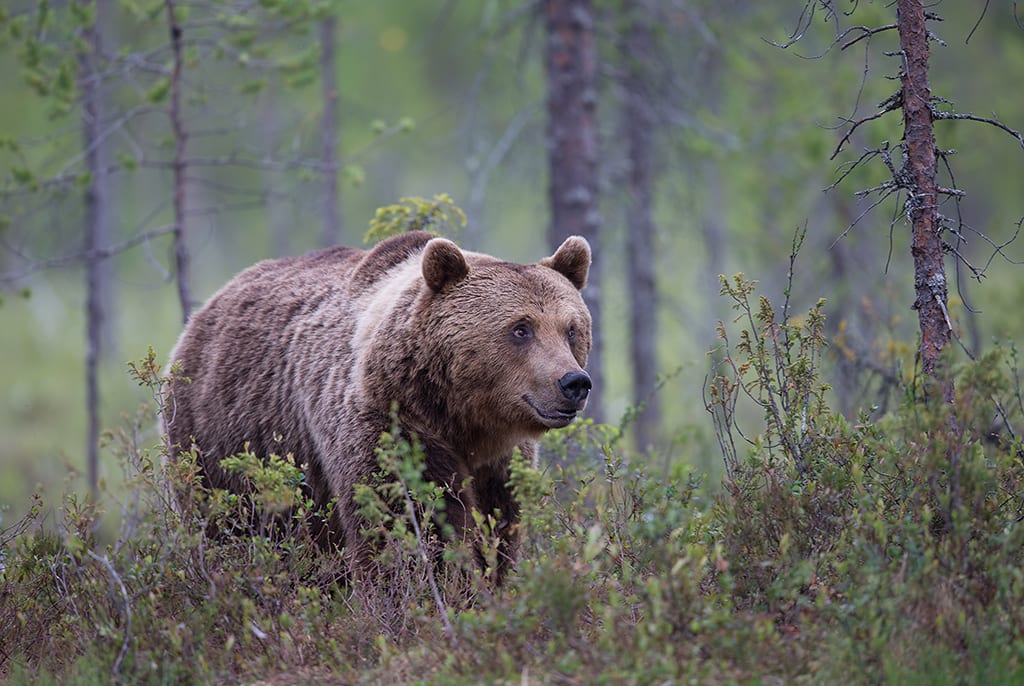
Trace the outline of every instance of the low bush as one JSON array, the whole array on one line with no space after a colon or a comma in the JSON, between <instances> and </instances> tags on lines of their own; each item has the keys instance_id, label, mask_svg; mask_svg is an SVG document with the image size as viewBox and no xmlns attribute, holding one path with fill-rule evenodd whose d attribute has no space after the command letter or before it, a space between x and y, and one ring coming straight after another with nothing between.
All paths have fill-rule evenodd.
<instances>
[{"instance_id":1,"label":"low bush","mask_svg":"<svg viewBox=\"0 0 1024 686\"><path fill-rule=\"evenodd\" d=\"M910 379L901 407L885 416L848 419L830 409L830 390L821 378L826 352L821 304L798 317L756 296L754 284L739 277L722 284L740 319L719 329L722 341L705 393L728 476L712 497L699 475L625 451L622 429L581 423L544 441L542 469L517 460L511 480L523 506L521 563L497 589L473 558L478 549L493 567L497 546L489 521L480 517L480 540L443 546L442 493L421 478L422 455L415 446L387 434L380 445L381 478L358 496L379 551L380 581L368 589L348 580L340 556L319 552L311 534L321 516L305 496L301 471L287 455L264 460L245 452L225 464L247 478L252 492L244 498L202 488L193 455L167 462L165 447L142 448L139 437L159 412L163 379L152 354L131 368L155 401L107 439L125 467L127 488L92 502L66 497L58 526L43 526L41 501L25 519L0 533L0 673L11 683L79 682L462 683L1020 683L1024 678L1024 546L1020 425L1024 408L1014 347L1000 347L978 360L950 367L956 394L952 404L929 381ZM110 541L96 534L101 518L120 523Z\"/></svg>"}]
</instances>

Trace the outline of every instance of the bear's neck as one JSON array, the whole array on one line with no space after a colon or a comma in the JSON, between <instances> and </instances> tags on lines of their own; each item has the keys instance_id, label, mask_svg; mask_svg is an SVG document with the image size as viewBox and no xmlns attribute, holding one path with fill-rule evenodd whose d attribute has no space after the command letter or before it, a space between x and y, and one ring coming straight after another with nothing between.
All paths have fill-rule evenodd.
<instances>
[{"instance_id":1,"label":"bear's neck","mask_svg":"<svg viewBox=\"0 0 1024 686\"><path fill-rule=\"evenodd\" d=\"M534 435L509 435L508 431L497 431L483 427L454 426L449 423L441 423L400 411L398 419L403 431L422 437L431 435L434 446L426 446L427 450L435 449L440 450L464 463L467 468L473 470L483 467L507 466L511 459L515 448L523 442L536 438Z\"/></svg>"}]
</instances>

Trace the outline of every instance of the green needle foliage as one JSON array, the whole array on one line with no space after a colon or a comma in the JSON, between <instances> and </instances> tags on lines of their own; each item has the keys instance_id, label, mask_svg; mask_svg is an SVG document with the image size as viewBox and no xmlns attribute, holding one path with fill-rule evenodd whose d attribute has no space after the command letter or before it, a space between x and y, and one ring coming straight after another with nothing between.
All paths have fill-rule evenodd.
<instances>
[{"instance_id":1,"label":"green needle foliage","mask_svg":"<svg viewBox=\"0 0 1024 686\"><path fill-rule=\"evenodd\" d=\"M379 208L370 222L369 229L363 242L374 243L405 232L422 230L436 234L454 236L466 225L466 215L447 194L437 194L430 200L419 197L402 197L399 203Z\"/></svg>"}]
</instances>

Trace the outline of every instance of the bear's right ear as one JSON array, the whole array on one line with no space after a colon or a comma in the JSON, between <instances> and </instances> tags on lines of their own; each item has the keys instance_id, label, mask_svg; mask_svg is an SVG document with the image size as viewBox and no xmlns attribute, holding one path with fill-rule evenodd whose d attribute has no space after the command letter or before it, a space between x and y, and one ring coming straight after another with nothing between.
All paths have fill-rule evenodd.
<instances>
[{"instance_id":1,"label":"bear's right ear","mask_svg":"<svg viewBox=\"0 0 1024 686\"><path fill-rule=\"evenodd\" d=\"M449 240L442 238L433 238L426 244L422 260L422 272L427 285L435 292L441 291L445 286L459 282L469 274L469 267L462 252L456 244Z\"/></svg>"},{"instance_id":2,"label":"bear's right ear","mask_svg":"<svg viewBox=\"0 0 1024 686\"><path fill-rule=\"evenodd\" d=\"M588 242L584 237L574 235L567 238L552 256L542 259L539 264L551 268L567 277L572 284L580 291L585 287L591 261L591 250Z\"/></svg>"}]
</instances>

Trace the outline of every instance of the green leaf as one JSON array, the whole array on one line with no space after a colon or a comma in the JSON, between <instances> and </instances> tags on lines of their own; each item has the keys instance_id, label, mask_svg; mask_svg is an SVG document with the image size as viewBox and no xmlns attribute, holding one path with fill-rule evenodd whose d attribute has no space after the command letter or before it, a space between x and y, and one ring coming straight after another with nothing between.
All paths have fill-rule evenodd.
<instances>
[{"instance_id":1,"label":"green leaf","mask_svg":"<svg viewBox=\"0 0 1024 686\"><path fill-rule=\"evenodd\" d=\"M23 36L24 26L27 21L27 15L22 15L11 21L9 25L9 32L11 37L16 40L20 40Z\"/></svg>"},{"instance_id":2,"label":"green leaf","mask_svg":"<svg viewBox=\"0 0 1024 686\"><path fill-rule=\"evenodd\" d=\"M343 170L343 175L353 187L359 188L364 184L366 176L364 168L360 165L354 164L349 164Z\"/></svg>"},{"instance_id":3,"label":"green leaf","mask_svg":"<svg viewBox=\"0 0 1024 686\"><path fill-rule=\"evenodd\" d=\"M95 3L86 4L79 2L70 2L69 4L73 20L74 20L76 27L92 27L95 23Z\"/></svg>"},{"instance_id":4,"label":"green leaf","mask_svg":"<svg viewBox=\"0 0 1024 686\"><path fill-rule=\"evenodd\" d=\"M299 88L304 87L314 82L316 77L316 73L312 71L288 78L285 82L288 87L293 88Z\"/></svg>"},{"instance_id":5,"label":"green leaf","mask_svg":"<svg viewBox=\"0 0 1024 686\"><path fill-rule=\"evenodd\" d=\"M35 175L28 169L24 167L12 167L11 173L16 183L23 185L28 185L35 181Z\"/></svg>"},{"instance_id":6,"label":"green leaf","mask_svg":"<svg viewBox=\"0 0 1024 686\"><path fill-rule=\"evenodd\" d=\"M116 152L116 158L121 167L126 170L135 170L138 166L138 160L132 155L120 150Z\"/></svg>"},{"instance_id":7,"label":"green leaf","mask_svg":"<svg viewBox=\"0 0 1024 686\"><path fill-rule=\"evenodd\" d=\"M55 83L58 93L70 95L74 90L74 81L69 64L65 62L60 67L58 71Z\"/></svg>"},{"instance_id":8,"label":"green leaf","mask_svg":"<svg viewBox=\"0 0 1024 686\"><path fill-rule=\"evenodd\" d=\"M150 90L146 93L146 98L149 102L158 103L166 99L171 86L171 80L165 77L158 80Z\"/></svg>"},{"instance_id":9,"label":"green leaf","mask_svg":"<svg viewBox=\"0 0 1024 686\"><path fill-rule=\"evenodd\" d=\"M241 50L250 49L256 41L258 36L257 31L246 30L248 31L241 31L237 34L232 36L229 40L230 44Z\"/></svg>"},{"instance_id":10,"label":"green leaf","mask_svg":"<svg viewBox=\"0 0 1024 686\"><path fill-rule=\"evenodd\" d=\"M260 79L252 80L242 83L238 88L239 93L245 95L256 95L263 91L267 85L267 81Z\"/></svg>"}]
</instances>

